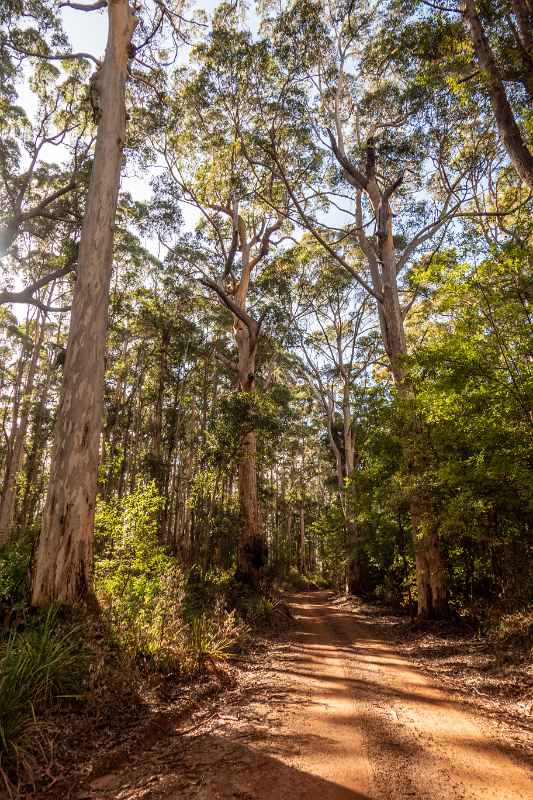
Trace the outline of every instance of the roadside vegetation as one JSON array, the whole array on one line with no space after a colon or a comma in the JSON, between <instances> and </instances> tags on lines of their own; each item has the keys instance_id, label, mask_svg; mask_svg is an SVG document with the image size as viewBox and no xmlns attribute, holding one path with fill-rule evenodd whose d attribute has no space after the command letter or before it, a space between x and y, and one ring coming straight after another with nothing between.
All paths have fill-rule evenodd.
<instances>
[{"instance_id":1,"label":"roadside vegetation","mask_svg":"<svg viewBox=\"0 0 533 800\"><path fill-rule=\"evenodd\" d=\"M150 688L223 680L265 631L276 632L291 620L285 593L326 589L343 596L364 598L397 615L415 637L454 627L515 664L531 659L533 472L533 220L532 9L530 0L452 4L391 0L378 3L317 0L185 6L165 0L66 2L55 0L2 0L0 18L0 779L12 797L41 780L62 731L57 719L103 714L110 697L141 696ZM83 53L71 45L89 18Z\"/></svg>"}]
</instances>

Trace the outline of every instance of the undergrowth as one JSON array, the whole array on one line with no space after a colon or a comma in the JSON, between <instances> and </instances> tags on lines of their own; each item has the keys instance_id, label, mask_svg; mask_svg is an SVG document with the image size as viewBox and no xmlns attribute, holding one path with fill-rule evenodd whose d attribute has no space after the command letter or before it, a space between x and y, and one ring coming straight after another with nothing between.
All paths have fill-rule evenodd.
<instances>
[{"instance_id":1,"label":"undergrowth","mask_svg":"<svg viewBox=\"0 0 533 800\"><path fill-rule=\"evenodd\" d=\"M42 721L42 715L53 703L64 698L78 697L84 693L88 671L88 652L83 643L81 627L70 623L61 623L59 608L51 607L47 613L29 621L22 631L12 631L0 646L0 769L7 791L13 794L21 781L31 782L35 763L45 746L48 733L47 725Z\"/></svg>"},{"instance_id":2,"label":"undergrowth","mask_svg":"<svg viewBox=\"0 0 533 800\"><path fill-rule=\"evenodd\" d=\"M217 672L249 645L253 629L277 627L289 614L281 601L266 590L259 592L238 583L232 570L191 568L185 571L157 540L157 515L162 503L152 483L123 498L99 504L96 517L96 538L94 580L95 603L73 611L55 607L46 613L30 610L28 597L31 548L28 543L0 557L0 600L15 611L4 618L4 639L0 641L0 775L10 795L16 796L18 786L34 782L36 764L46 762L46 752L57 733L52 721L57 703L69 703L72 711L81 705L87 715L107 714L114 705L124 708L124 697L130 705L152 679L181 682L210 669Z\"/></svg>"},{"instance_id":3,"label":"undergrowth","mask_svg":"<svg viewBox=\"0 0 533 800\"><path fill-rule=\"evenodd\" d=\"M320 574L302 574L296 567L292 567L288 570L287 574L277 581L281 589L287 591L314 591L324 589L332 588L332 583Z\"/></svg>"}]
</instances>

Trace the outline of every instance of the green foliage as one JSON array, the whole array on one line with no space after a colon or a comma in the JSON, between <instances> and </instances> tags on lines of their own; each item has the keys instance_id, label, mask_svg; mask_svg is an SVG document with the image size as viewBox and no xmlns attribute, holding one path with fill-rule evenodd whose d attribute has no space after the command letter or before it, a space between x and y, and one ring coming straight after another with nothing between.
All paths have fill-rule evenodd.
<instances>
[{"instance_id":1,"label":"green foliage","mask_svg":"<svg viewBox=\"0 0 533 800\"><path fill-rule=\"evenodd\" d=\"M9 604L12 608L17 605L23 604L27 596L29 587L30 563L34 545L35 535L33 531L25 531L15 538L5 547L0 552L0 604Z\"/></svg>"},{"instance_id":2,"label":"green foliage","mask_svg":"<svg viewBox=\"0 0 533 800\"><path fill-rule=\"evenodd\" d=\"M209 613L203 613L192 618L187 626L186 637L187 652L192 660L193 667L197 669L205 669L208 665L215 666L217 662L224 662L232 658L245 643L248 633L246 625L238 619L235 610L229 612L219 606Z\"/></svg>"},{"instance_id":3,"label":"green foliage","mask_svg":"<svg viewBox=\"0 0 533 800\"><path fill-rule=\"evenodd\" d=\"M327 581L338 590L344 589L345 573L347 562L345 523L342 511L338 504L334 502L322 510L310 527L310 533L317 543L322 570L322 574ZM301 584L303 578L297 573L292 575L291 580ZM307 588L307 585L296 585L295 588Z\"/></svg>"},{"instance_id":4,"label":"green foliage","mask_svg":"<svg viewBox=\"0 0 533 800\"><path fill-rule=\"evenodd\" d=\"M173 562L157 539L158 516L163 506L163 502L153 482L139 487L135 492L122 498L105 501L99 498L95 519L96 548L94 577L96 594L100 602L109 612L112 618L120 619L124 623L142 625L151 621L161 587L161 579L172 571Z\"/></svg>"},{"instance_id":5,"label":"green foliage","mask_svg":"<svg viewBox=\"0 0 533 800\"><path fill-rule=\"evenodd\" d=\"M413 352L410 369L416 384L418 413L424 421L427 432L424 481L430 485L451 567L452 588L463 598L481 591L526 601L532 588L522 564L527 558L527 530L533 509L531 491L533 452L533 439L529 410L533 402L533 376L530 363L531 324L528 309L528 295L531 283L528 252L522 248L505 247L474 269L453 262L432 286L425 273L424 280L428 297L423 312L438 316L430 323L424 343ZM496 566L499 577L488 578Z\"/></svg>"},{"instance_id":6,"label":"green foliage","mask_svg":"<svg viewBox=\"0 0 533 800\"><path fill-rule=\"evenodd\" d=\"M253 627L270 627L273 621L275 609L275 604L272 599L262 594L256 593L251 593L239 599L239 611L246 621L250 623Z\"/></svg>"},{"instance_id":7,"label":"green foliage","mask_svg":"<svg viewBox=\"0 0 533 800\"><path fill-rule=\"evenodd\" d=\"M500 616L489 627L488 635L491 645L497 648L515 648L527 657L533 653L533 612L526 610L522 610Z\"/></svg>"},{"instance_id":8,"label":"green foliage","mask_svg":"<svg viewBox=\"0 0 533 800\"><path fill-rule=\"evenodd\" d=\"M271 441L283 433L288 423L290 412L288 403L290 396L281 387L277 387L270 392L233 392L222 398L213 414L213 425L209 434L210 455L212 463L217 465L230 463L237 455L242 437L248 432L256 431L261 439Z\"/></svg>"},{"instance_id":9,"label":"green foliage","mask_svg":"<svg viewBox=\"0 0 533 800\"><path fill-rule=\"evenodd\" d=\"M233 588L233 574L222 570L203 571L193 567L186 576L157 540L157 518L163 502L153 482L122 498L106 503L100 500L96 516L97 550L95 569L95 590L108 624L112 639L122 652L146 667L166 672L189 672L203 669L210 664L227 660L245 640L246 628L237 618L234 610L227 610L227 599Z\"/></svg>"},{"instance_id":10,"label":"green foliage","mask_svg":"<svg viewBox=\"0 0 533 800\"><path fill-rule=\"evenodd\" d=\"M0 768L9 770L11 775L23 774L26 779L31 776L31 764L37 747L46 729L39 718L56 699L63 697L79 697L85 691L89 660L87 651L83 644L82 630L79 626L61 623L60 612L53 606L46 614L38 617L22 632L13 631L5 642L0 645Z\"/></svg>"},{"instance_id":11,"label":"green foliage","mask_svg":"<svg viewBox=\"0 0 533 800\"><path fill-rule=\"evenodd\" d=\"M185 624L181 616L181 605L184 593L184 583L182 574L176 563L159 543L157 537L158 515L162 507L162 500L153 482L141 486L132 494L106 502L99 500L96 516L95 592L107 622L112 640L127 654L143 663L164 669L180 669L184 650L183 641Z\"/></svg>"},{"instance_id":12,"label":"green foliage","mask_svg":"<svg viewBox=\"0 0 533 800\"><path fill-rule=\"evenodd\" d=\"M186 618L191 619L208 613L214 608L230 605L233 596L236 590L236 583L232 571L214 568L204 571L198 566L193 566L188 572L185 583L183 609Z\"/></svg>"}]
</instances>

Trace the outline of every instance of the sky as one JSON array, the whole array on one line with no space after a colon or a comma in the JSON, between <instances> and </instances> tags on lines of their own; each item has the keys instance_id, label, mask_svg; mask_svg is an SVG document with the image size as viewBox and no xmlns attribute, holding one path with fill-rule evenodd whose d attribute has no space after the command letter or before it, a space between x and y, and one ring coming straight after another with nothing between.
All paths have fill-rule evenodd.
<instances>
[{"instance_id":1,"label":"sky","mask_svg":"<svg viewBox=\"0 0 533 800\"><path fill-rule=\"evenodd\" d=\"M99 59L104 55L107 35L107 11L103 9L87 12L64 7L60 12L65 32L70 42L72 51L88 53ZM151 175L135 175L127 164L121 182L122 190L130 192L135 200L147 200L151 196L150 181ZM18 87L20 104L29 116L33 116L37 109L36 100L26 80L21 80ZM51 145L43 150L43 158L56 163L61 160L61 147ZM188 16L195 9L203 10L208 13L216 7L218 0L200 0L187 11ZM198 212L186 205L183 209L183 216L186 227L193 228L198 218ZM142 244L156 255L160 255L158 243L148 237ZM11 308L20 321L25 318L27 310L25 305L18 305ZM24 282L15 278L13 288L18 291L23 288ZM186 51L186 46L182 49Z\"/></svg>"},{"instance_id":2,"label":"sky","mask_svg":"<svg viewBox=\"0 0 533 800\"><path fill-rule=\"evenodd\" d=\"M107 33L107 11L103 9L89 12L85 12L70 8L64 8L60 11L64 29L70 41L72 52L81 52L88 53L99 59L104 55ZM135 174L133 165L126 163L121 180L121 189L131 194L134 200L141 201L149 199L151 195L150 179L155 172ZM30 116L36 109L35 99L26 82L22 81L19 88L19 102ZM200 212L187 204L182 204L182 214L185 228L193 229L200 216ZM209 15L218 4L219 0L199 0L186 10L186 16L190 17L195 10L202 10ZM157 257L164 257L159 241L148 234L141 243ZM42 153L47 161L61 161L61 147L50 145L47 152ZM26 315L26 306L20 305L12 308L20 320ZM252 29L256 28L257 16L251 9L248 21ZM181 59L186 61L188 48L184 44ZM18 290L23 288L23 283L15 281L13 288ZM65 159L68 154L65 149Z\"/></svg>"}]
</instances>

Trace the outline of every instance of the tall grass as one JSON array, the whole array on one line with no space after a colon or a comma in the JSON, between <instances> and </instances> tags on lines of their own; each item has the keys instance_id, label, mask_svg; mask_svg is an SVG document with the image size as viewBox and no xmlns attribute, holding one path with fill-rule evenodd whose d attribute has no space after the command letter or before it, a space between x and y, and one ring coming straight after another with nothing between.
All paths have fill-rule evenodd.
<instances>
[{"instance_id":1,"label":"tall grass","mask_svg":"<svg viewBox=\"0 0 533 800\"><path fill-rule=\"evenodd\" d=\"M190 658L195 669L204 669L209 665L216 667L217 662L224 662L230 660L244 644L249 634L248 627L237 618L235 611L228 612L220 608L215 610L215 614L211 615L204 613L189 622L185 642L185 652Z\"/></svg>"},{"instance_id":2,"label":"tall grass","mask_svg":"<svg viewBox=\"0 0 533 800\"><path fill-rule=\"evenodd\" d=\"M0 646L0 768L2 776L9 790L10 780L31 780L33 757L45 734L45 729L39 717L47 707L59 697L79 696L83 691L88 662L87 655L81 643L81 631L76 625L60 625L57 608L51 608L46 614L35 622L32 627L20 632L12 632Z\"/></svg>"}]
</instances>

